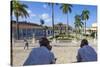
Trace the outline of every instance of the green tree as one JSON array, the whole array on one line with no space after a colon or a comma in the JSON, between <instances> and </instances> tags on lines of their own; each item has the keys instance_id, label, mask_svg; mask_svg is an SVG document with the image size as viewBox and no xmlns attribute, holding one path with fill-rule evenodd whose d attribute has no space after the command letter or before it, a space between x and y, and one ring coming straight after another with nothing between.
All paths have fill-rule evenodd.
<instances>
[{"instance_id":1,"label":"green tree","mask_svg":"<svg viewBox=\"0 0 100 67\"><path fill-rule=\"evenodd\" d=\"M62 12L67 15L67 35L69 35L69 28L68 30L69 26L68 28L69 24L68 17L68 13L71 13L72 11L72 5L70 4L62 4L60 8L61 10L62 8Z\"/></svg>"},{"instance_id":2,"label":"green tree","mask_svg":"<svg viewBox=\"0 0 100 67\"><path fill-rule=\"evenodd\" d=\"M54 26L54 7L55 3L48 3L49 6L51 6L52 14L52 21L53 33L53 39L55 37L55 33ZM56 5L58 5L57 2Z\"/></svg>"},{"instance_id":3,"label":"green tree","mask_svg":"<svg viewBox=\"0 0 100 67\"><path fill-rule=\"evenodd\" d=\"M83 10L81 15L82 17L83 22L84 20L84 31L86 35L86 22L89 18L89 12L90 14L89 10Z\"/></svg>"},{"instance_id":4,"label":"green tree","mask_svg":"<svg viewBox=\"0 0 100 67\"><path fill-rule=\"evenodd\" d=\"M19 24L18 26L19 17L25 18L29 17L29 15L26 9L28 8L27 5L23 4L22 4L17 0L12 0L11 4L12 2L12 8L11 6L12 11L14 14L16 18L16 27L17 35L17 39L19 39Z\"/></svg>"},{"instance_id":5,"label":"green tree","mask_svg":"<svg viewBox=\"0 0 100 67\"><path fill-rule=\"evenodd\" d=\"M76 29L76 36L77 38L77 34L80 33L83 26L83 21L82 23L81 16L79 15L75 15L75 20L74 24Z\"/></svg>"}]
</instances>

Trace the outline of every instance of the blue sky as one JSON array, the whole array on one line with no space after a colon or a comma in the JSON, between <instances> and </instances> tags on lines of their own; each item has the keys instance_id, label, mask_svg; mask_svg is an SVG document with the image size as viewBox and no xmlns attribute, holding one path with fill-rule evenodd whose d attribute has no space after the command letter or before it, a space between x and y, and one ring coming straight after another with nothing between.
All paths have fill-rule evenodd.
<instances>
[{"instance_id":1,"label":"blue sky","mask_svg":"<svg viewBox=\"0 0 100 67\"><path fill-rule=\"evenodd\" d=\"M51 6L46 3L42 2L38 2L28 1L21 1L21 3L23 3L27 5L28 7L28 9L27 10L30 16L31 17L26 18L22 18L20 17L19 21L25 21L35 23L40 24L40 20L41 18L45 20L45 25L51 26L52 24L52 20L51 15L52 17L51 12L52 14L51 10ZM69 26L70 24L73 28L74 26L74 17L77 13L79 16L82 12L82 10L86 9L90 11L89 20L87 22L87 27L91 27L92 23L97 22L97 6L91 5L86 5L72 4L73 8L72 6L72 11L73 12L69 13ZM67 24L67 18L66 20L67 16L67 15L62 13L62 10L60 8L61 4L57 5L54 5L54 12L55 24L59 23L60 22L65 23L63 24ZM15 16L13 14L13 20L15 20Z\"/></svg>"}]
</instances>

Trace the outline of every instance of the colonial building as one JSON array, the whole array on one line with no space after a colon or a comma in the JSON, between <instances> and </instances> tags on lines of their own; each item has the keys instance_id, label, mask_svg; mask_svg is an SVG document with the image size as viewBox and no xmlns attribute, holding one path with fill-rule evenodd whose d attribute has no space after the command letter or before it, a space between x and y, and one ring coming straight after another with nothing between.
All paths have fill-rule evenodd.
<instances>
[{"instance_id":1,"label":"colonial building","mask_svg":"<svg viewBox=\"0 0 100 67\"><path fill-rule=\"evenodd\" d=\"M30 39L34 37L36 39L38 39L44 36L45 34L44 28L40 25L38 24L25 22L18 22L18 24L17 26L15 21L12 21L11 24L11 29L12 33L11 33L13 38L15 38L16 39L18 34L19 38L20 39L24 39L25 38ZM48 27L48 29L46 29L46 33L47 37L50 36L52 36L53 33L51 28ZM18 32L17 33L17 31L18 31Z\"/></svg>"},{"instance_id":2,"label":"colonial building","mask_svg":"<svg viewBox=\"0 0 100 67\"><path fill-rule=\"evenodd\" d=\"M54 27L55 32L56 36L58 34L66 34L67 30L67 25L62 23L57 23L59 24L55 24ZM69 32L72 32L72 28L73 27L69 26L68 27Z\"/></svg>"}]
</instances>

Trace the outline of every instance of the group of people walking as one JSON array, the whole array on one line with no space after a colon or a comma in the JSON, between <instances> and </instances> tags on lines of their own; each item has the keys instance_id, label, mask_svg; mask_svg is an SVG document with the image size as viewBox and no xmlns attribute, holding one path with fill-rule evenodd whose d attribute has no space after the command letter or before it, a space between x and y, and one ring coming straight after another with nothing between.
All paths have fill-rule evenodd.
<instances>
[{"instance_id":1,"label":"group of people walking","mask_svg":"<svg viewBox=\"0 0 100 67\"><path fill-rule=\"evenodd\" d=\"M23 65L35 65L50 64L55 64L57 59L55 58L54 53L50 50L52 50L52 45L51 47L50 42L47 38L43 37L44 38L41 38L39 42L40 46L41 47L33 48L28 57L24 63ZM77 62L86 62L93 61L97 61L97 54L95 50L91 47L86 39L83 39L81 42L80 47L77 54L76 59L77 57ZM27 47L27 42L26 45Z\"/></svg>"}]
</instances>

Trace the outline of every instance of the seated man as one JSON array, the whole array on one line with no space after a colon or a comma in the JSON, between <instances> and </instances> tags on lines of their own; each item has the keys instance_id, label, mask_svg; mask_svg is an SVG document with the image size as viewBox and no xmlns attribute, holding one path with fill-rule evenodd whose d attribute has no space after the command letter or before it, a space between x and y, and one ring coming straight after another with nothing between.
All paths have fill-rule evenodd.
<instances>
[{"instance_id":1,"label":"seated man","mask_svg":"<svg viewBox=\"0 0 100 67\"><path fill-rule=\"evenodd\" d=\"M29 56L23 65L34 65L47 64L51 64L55 63L55 59L54 55L51 51L50 52L51 48L49 44L49 42L47 38L43 38L38 42L40 43L40 47L36 48L33 48L33 49L29 55Z\"/></svg>"},{"instance_id":2,"label":"seated man","mask_svg":"<svg viewBox=\"0 0 100 67\"><path fill-rule=\"evenodd\" d=\"M77 62L86 62L93 61L97 61L97 54L94 49L90 46L88 45L88 41L85 39L84 38L81 42L80 48L81 47L78 51L77 60Z\"/></svg>"}]
</instances>

